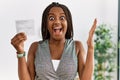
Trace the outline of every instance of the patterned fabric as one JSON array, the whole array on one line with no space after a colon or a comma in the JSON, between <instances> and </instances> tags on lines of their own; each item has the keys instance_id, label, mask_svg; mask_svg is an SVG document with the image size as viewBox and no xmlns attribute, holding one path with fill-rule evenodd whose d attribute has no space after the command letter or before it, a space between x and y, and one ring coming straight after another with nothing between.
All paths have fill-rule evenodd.
<instances>
[{"instance_id":1,"label":"patterned fabric","mask_svg":"<svg viewBox=\"0 0 120 80\"><path fill-rule=\"evenodd\" d=\"M42 42L39 43L38 48L36 53L35 62L35 69L36 73L35 80L74 80L75 76L76 78L77 70L77 57L75 48L75 44L73 40L71 39L66 39L63 53L61 57L60 62L56 71L54 69L52 62L50 53L48 40L46 40Z\"/></svg>"}]
</instances>

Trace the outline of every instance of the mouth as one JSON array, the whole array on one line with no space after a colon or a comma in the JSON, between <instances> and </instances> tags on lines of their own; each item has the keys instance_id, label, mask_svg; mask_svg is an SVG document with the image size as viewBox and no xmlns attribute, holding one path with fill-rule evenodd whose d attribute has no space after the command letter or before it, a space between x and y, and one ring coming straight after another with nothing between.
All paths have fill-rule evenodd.
<instances>
[{"instance_id":1,"label":"mouth","mask_svg":"<svg viewBox=\"0 0 120 80\"><path fill-rule=\"evenodd\" d=\"M54 32L61 32L62 31L62 27L57 27L53 28Z\"/></svg>"},{"instance_id":2,"label":"mouth","mask_svg":"<svg viewBox=\"0 0 120 80\"><path fill-rule=\"evenodd\" d=\"M63 28L61 27L54 27L53 30L54 34L57 35L61 35L62 33Z\"/></svg>"}]
</instances>

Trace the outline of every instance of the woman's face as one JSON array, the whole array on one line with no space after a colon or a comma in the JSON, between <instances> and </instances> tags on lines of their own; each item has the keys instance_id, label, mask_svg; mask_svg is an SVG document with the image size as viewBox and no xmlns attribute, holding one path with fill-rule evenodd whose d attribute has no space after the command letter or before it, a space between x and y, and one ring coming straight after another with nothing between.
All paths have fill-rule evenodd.
<instances>
[{"instance_id":1,"label":"woman's face","mask_svg":"<svg viewBox=\"0 0 120 80\"><path fill-rule=\"evenodd\" d=\"M61 9L63 8L58 7L54 7L50 9L48 17L48 30L50 34L50 39L61 40L61 39L65 39L65 35L67 30L67 22L65 14L63 10Z\"/></svg>"}]
</instances>

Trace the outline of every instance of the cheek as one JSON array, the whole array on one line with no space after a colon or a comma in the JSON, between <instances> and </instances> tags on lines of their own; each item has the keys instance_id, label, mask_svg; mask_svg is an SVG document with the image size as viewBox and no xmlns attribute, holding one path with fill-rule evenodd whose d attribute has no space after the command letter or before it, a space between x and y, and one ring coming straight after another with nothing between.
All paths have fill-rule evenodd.
<instances>
[{"instance_id":1,"label":"cheek","mask_svg":"<svg viewBox=\"0 0 120 80\"><path fill-rule=\"evenodd\" d=\"M49 21L48 23L47 27L48 25L47 29L50 31L52 27L52 25Z\"/></svg>"},{"instance_id":2,"label":"cheek","mask_svg":"<svg viewBox=\"0 0 120 80\"><path fill-rule=\"evenodd\" d=\"M51 31L51 29L49 25L48 28L47 28L50 33Z\"/></svg>"},{"instance_id":3,"label":"cheek","mask_svg":"<svg viewBox=\"0 0 120 80\"><path fill-rule=\"evenodd\" d=\"M48 29L47 27L49 35L53 34L52 33L52 31L50 27L48 25Z\"/></svg>"},{"instance_id":4,"label":"cheek","mask_svg":"<svg viewBox=\"0 0 120 80\"><path fill-rule=\"evenodd\" d=\"M65 22L64 25L66 32L67 30L67 26L68 28L67 22Z\"/></svg>"}]
</instances>

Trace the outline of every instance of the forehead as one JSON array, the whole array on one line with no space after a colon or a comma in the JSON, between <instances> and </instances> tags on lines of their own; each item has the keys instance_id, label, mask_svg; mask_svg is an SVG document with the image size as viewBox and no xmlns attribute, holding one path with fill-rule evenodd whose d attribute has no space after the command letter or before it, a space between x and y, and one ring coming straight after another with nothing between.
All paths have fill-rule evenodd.
<instances>
[{"instance_id":1,"label":"forehead","mask_svg":"<svg viewBox=\"0 0 120 80\"><path fill-rule=\"evenodd\" d=\"M64 13L63 9L60 7L52 7L49 12L50 13Z\"/></svg>"}]
</instances>

